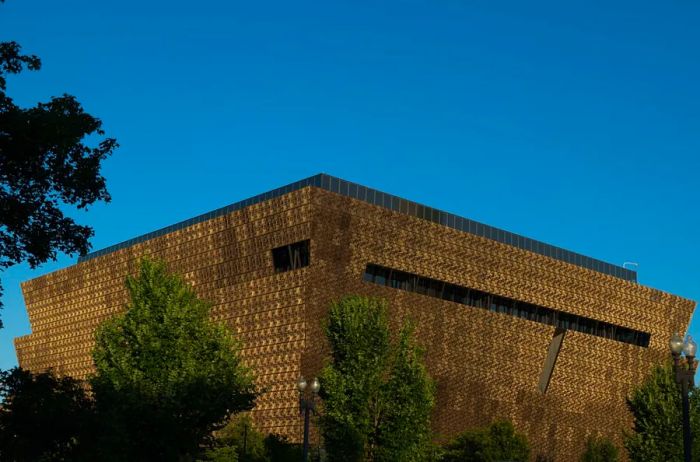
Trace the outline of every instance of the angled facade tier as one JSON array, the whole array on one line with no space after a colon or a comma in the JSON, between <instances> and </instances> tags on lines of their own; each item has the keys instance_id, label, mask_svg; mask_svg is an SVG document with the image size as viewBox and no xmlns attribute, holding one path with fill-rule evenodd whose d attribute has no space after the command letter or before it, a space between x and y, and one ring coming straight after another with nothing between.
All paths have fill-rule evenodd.
<instances>
[{"instance_id":1,"label":"angled facade tier","mask_svg":"<svg viewBox=\"0 0 700 462\"><path fill-rule=\"evenodd\" d=\"M414 321L419 343L425 347L428 370L437 383L437 405L433 417L434 432L445 437L498 418L509 418L532 441L533 453L559 461L578 460L588 434L608 435L619 444L621 432L632 424L624 401L631 388L667 356L667 342L674 331L685 331L696 303L637 283L635 272L345 181L321 174L85 256L77 264L21 284L33 333L15 340L20 366L37 372L48 368L83 379L93 370L90 353L94 343L94 331L101 321L123 310L126 302L125 276L135 273L139 258L146 255L162 259L213 304L212 317L228 325L243 343L244 362L255 369L259 384L266 390L252 414L261 429L299 439L300 422L295 384L299 375L311 377L319 373L328 352L321 325L330 302L350 293L387 298L394 327L406 318Z\"/></svg>"}]
</instances>

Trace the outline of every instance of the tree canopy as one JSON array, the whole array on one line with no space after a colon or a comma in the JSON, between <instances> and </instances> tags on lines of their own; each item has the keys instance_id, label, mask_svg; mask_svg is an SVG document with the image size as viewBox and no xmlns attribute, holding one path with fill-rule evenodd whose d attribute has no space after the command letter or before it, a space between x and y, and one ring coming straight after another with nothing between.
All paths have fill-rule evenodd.
<instances>
[{"instance_id":1,"label":"tree canopy","mask_svg":"<svg viewBox=\"0 0 700 462\"><path fill-rule=\"evenodd\" d=\"M7 93L8 76L25 70L36 71L42 67L38 56L22 54L20 44L11 42L0 42L0 270L25 261L33 268L42 263L56 258L58 252L84 254L89 250L89 238L94 234L91 227L79 224L65 213L67 205L83 210L98 201L108 202L110 198L104 177L100 173L102 163L118 146L115 139L106 137L100 120L86 112L75 97L65 94L27 108L18 107ZM89 138L95 142L88 144L85 140Z\"/></svg>"},{"instance_id":2,"label":"tree canopy","mask_svg":"<svg viewBox=\"0 0 700 462\"><path fill-rule=\"evenodd\" d=\"M210 447L204 449L197 462L281 462L300 461L302 457L301 445L292 443L285 437L274 433L265 435L256 429L252 420L248 414L240 414L233 417L226 426L215 433L215 438L211 443Z\"/></svg>"},{"instance_id":3,"label":"tree canopy","mask_svg":"<svg viewBox=\"0 0 700 462\"><path fill-rule=\"evenodd\" d=\"M93 435L92 431L96 422L93 404L80 382L68 377L57 378L52 372L36 374L17 368L0 372L0 451L0 462L44 462L67 461L87 461L92 460L87 454Z\"/></svg>"},{"instance_id":4,"label":"tree canopy","mask_svg":"<svg viewBox=\"0 0 700 462\"><path fill-rule=\"evenodd\" d=\"M117 448L117 460L170 461L189 457L197 453L201 443L211 436L212 432L225 424L230 414L252 408L256 394L251 373L240 361L238 343L226 327L209 320L210 305L198 298L192 288L179 277L168 273L164 263L143 259L137 276L127 278L126 285L131 300L125 313L104 322L97 331L93 356L97 372L91 380L100 415L113 426L105 434L116 440L105 443L105 447ZM105 461L114 454L104 454Z\"/></svg>"},{"instance_id":5,"label":"tree canopy","mask_svg":"<svg viewBox=\"0 0 700 462\"><path fill-rule=\"evenodd\" d=\"M387 304L382 300L351 295L332 305L329 312L326 333L331 349L331 360L321 373L323 406L321 425L329 459L336 461L418 461L426 458L430 449L430 413L434 404L434 386L424 367L422 353L412 339L412 327L406 323L399 332L397 341L392 342L387 316Z\"/></svg>"},{"instance_id":6,"label":"tree canopy","mask_svg":"<svg viewBox=\"0 0 700 462\"><path fill-rule=\"evenodd\" d=\"M681 398L679 388L675 381L671 365L656 366L645 381L633 391L628 400L628 406L633 416L633 431L625 437L625 447L632 462L683 462L683 442ZM700 427L700 395L694 390L691 394L691 428L694 435ZM693 460L700 460L700 438L693 438Z\"/></svg>"},{"instance_id":7,"label":"tree canopy","mask_svg":"<svg viewBox=\"0 0 700 462\"><path fill-rule=\"evenodd\" d=\"M267 449L265 443L265 435L260 432L256 429L250 416L246 414L241 414L231 419L227 425L217 432L216 439L219 446L218 450L224 453L231 448L235 448L238 462L268 462Z\"/></svg>"},{"instance_id":8,"label":"tree canopy","mask_svg":"<svg viewBox=\"0 0 700 462\"><path fill-rule=\"evenodd\" d=\"M497 462L501 461L524 462L529 461L530 450L525 436L516 432L512 423L508 421L496 421L487 427L469 430L462 433L446 446L446 450L442 462Z\"/></svg>"},{"instance_id":9,"label":"tree canopy","mask_svg":"<svg viewBox=\"0 0 700 462\"><path fill-rule=\"evenodd\" d=\"M590 437L586 442L586 448L581 458L581 462L618 462L619 458L619 450L611 440L604 437Z\"/></svg>"}]
</instances>

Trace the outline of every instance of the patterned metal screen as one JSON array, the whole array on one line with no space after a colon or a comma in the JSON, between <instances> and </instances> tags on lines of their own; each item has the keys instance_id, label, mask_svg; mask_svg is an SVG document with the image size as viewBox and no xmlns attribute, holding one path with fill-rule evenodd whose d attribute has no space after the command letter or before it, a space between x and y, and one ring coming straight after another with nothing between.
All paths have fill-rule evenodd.
<instances>
[{"instance_id":1,"label":"patterned metal screen","mask_svg":"<svg viewBox=\"0 0 700 462\"><path fill-rule=\"evenodd\" d=\"M158 230L88 254L79 258L79 262L85 261L198 223L310 186L316 187L345 196L360 200L401 213L406 214L526 250L625 280L636 282L637 276L635 271L592 258L513 233L493 227L370 188L325 174L319 174L195 217Z\"/></svg>"}]
</instances>

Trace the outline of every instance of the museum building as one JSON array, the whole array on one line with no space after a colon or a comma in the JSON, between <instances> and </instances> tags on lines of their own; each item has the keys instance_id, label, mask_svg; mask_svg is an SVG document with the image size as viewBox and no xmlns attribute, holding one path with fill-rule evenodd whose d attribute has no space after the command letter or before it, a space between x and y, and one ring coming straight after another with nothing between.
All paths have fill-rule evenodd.
<instances>
[{"instance_id":1,"label":"museum building","mask_svg":"<svg viewBox=\"0 0 700 462\"><path fill-rule=\"evenodd\" d=\"M636 272L324 174L317 175L81 257L77 264L21 284L33 333L14 340L20 365L35 372L52 368L59 373L84 379L93 369L91 355L96 327L107 318L124 310L127 300L125 277L136 272L139 258L146 255L165 260L171 270L184 276L201 297L212 303L212 318L228 325L243 343L242 356L255 371L258 384L265 390L252 414L261 431L281 433L298 440L300 424L296 383L299 376L317 376L328 354L321 325L330 303L349 293L387 298L393 325L410 318L415 324L418 341L424 348L427 367L437 386L437 404L432 419L434 433L444 439L463 430L508 417L529 438L534 455L557 461L578 460L588 435L607 435L621 446L621 434L632 422L624 400L634 385L641 382L652 366L667 358L668 340L674 331L685 332L696 303L637 283Z\"/></svg>"}]
</instances>

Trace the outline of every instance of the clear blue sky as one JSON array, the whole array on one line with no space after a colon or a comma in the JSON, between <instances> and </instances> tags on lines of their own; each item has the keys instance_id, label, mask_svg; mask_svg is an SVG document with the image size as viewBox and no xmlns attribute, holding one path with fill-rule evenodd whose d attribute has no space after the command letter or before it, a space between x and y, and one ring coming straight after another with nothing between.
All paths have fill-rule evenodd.
<instances>
[{"instance_id":1,"label":"clear blue sky","mask_svg":"<svg viewBox=\"0 0 700 462\"><path fill-rule=\"evenodd\" d=\"M639 262L639 282L699 301L700 159L700 3L688 0L616 2L426 1L345 2L189 1L67 1L9 0L0 7L0 40L15 40L43 59L44 69L10 79L9 92L24 106L64 92L76 95L89 112L103 119L108 134L117 137L122 146L103 168L114 201L94 207L82 220L95 228L95 250L322 171L613 263ZM11 338L30 332L18 283L74 263L74 258L63 257L34 271L20 265L3 273L5 328L0 331L0 368L17 363Z\"/></svg>"}]
</instances>

